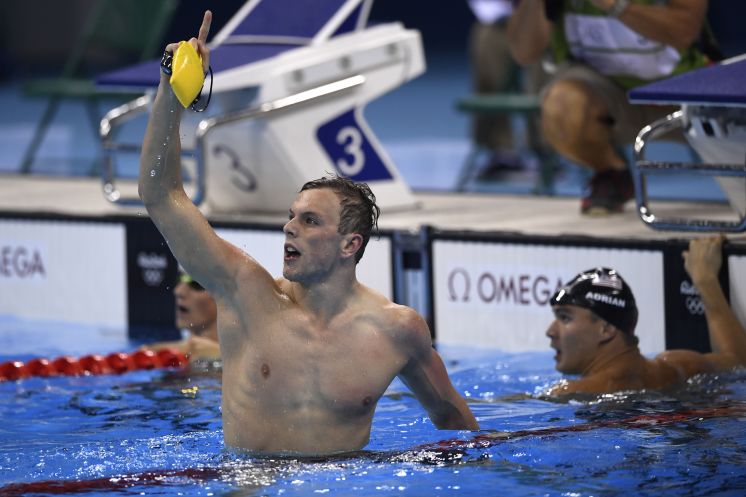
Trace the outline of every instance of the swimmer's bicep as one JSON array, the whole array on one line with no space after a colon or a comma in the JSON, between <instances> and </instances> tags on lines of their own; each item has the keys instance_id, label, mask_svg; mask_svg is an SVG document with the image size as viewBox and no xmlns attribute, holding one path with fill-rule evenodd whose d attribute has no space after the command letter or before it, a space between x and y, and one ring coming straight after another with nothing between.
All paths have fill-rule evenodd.
<instances>
[{"instance_id":1,"label":"swimmer's bicep","mask_svg":"<svg viewBox=\"0 0 746 497\"><path fill-rule=\"evenodd\" d=\"M723 371L735 368L741 364L736 356L728 354L718 353L705 353L703 356L711 371Z\"/></svg>"},{"instance_id":2,"label":"swimmer's bicep","mask_svg":"<svg viewBox=\"0 0 746 497\"><path fill-rule=\"evenodd\" d=\"M228 242L219 237L203 215L181 190L170 194L160 202L148 206L148 212L179 263L193 279L214 294L223 294L240 266L240 262L245 254Z\"/></svg>"},{"instance_id":3,"label":"swimmer's bicep","mask_svg":"<svg viewBox=\"0 0 746 497\"><path fill-rule=\"evenodd\" d=\"M433 347L429 328L423 318L413 311L408 317L407 328L405 333L404 346L408 360L399 377L415 395L425 407L429 410L438 406L446 399L451 397L455 392L449 378L446 367L441 357Z\"/></svg>"},{"instance_id":4,"label":"swimmer's bicep","mask_svg":"<svg viewBox=\"0 0 746 497\"><path fill-rule=\"evenodd\" d=\"M445 398L450 397L453 390L443 361L434 349L430 348L425 355L413 357L401 371L398 378L405 384L425 408L430 412L437 409L442 403Z\"/></svg>"},{"instance_id":5,"label":"swimmer's bicep","mask_svg":"<svg viewBox=\"0 0 746 497\"><path fill-rule=\"evenodd\" d=\"M717 371L731 367L726 365L726 359L719 354L714 354L710 353L706 354L691 350L679 349L664 351L656 357L656 360L670 367L674 368L679 375L681 380L685 380L699 374Z\"/></svg>"}]
</instances>

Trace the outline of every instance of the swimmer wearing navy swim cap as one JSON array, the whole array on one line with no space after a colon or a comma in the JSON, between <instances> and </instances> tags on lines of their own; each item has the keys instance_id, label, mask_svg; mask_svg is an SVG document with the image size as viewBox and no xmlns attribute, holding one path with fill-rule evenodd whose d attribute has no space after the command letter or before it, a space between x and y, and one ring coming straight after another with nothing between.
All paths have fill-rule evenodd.
<instances>
[{"instance_id":1,"label":"swimmer wearing navy swim cap","mask_svg":"<svg viewBox=\"0 0 746 497\"><path fill-rule=\"evenodd\" d=\"M607 268L595 268L579 274L556 293L550 301L550 305L574 305L592 310L597 315L626 333L633 335L638 318L638 312L634 296L630 288L623 279L615 270Z\"/></svg>"},{"instance_id":2,"label":"swimmer wearing navy swim cap","mask_svg":"<svg viewBox=\"0 0 746 497\"><path fill-rule=\"evenodd\" d=\"M638 320L638 310L632 289L617 271L609 268L599 267L583 271L558 290L549 302L555 317L546 333L555 352L556 370L568 375L579 375L577 379L563 380L550 388L548 394L552 396L566 396L580 393L597 394L631 390L660 389L678 384L697 374L726 370L746 363L746 332L735 317L722 292L717 277L721 264L721 237L691 240L688 251L683 253L686 269L699 291L705 307L711 344L713 352L705 354L690 350L668 350L649 360L641 354L635 330Z\"/></svg>"}]
</instances>

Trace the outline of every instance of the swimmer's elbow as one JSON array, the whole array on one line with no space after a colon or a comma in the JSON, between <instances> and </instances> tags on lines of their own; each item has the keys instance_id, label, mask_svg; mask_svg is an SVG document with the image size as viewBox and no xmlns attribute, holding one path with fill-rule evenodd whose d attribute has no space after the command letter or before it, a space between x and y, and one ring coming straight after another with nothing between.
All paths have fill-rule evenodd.
<instances>
[{"instance_id":1,"label":"swimmer's elbow","mask_svg":"<svg viewBox=\"0 0 746 497\"><path fill-rule=\"evenodd\" d=\"M154 191L153 187L149 185L146 185L144 181L141 178L138 184L138 194L140 199L146 208L150 207L156 204L159 197Z\"/></svg>"},{"instance_id":2,"label":"swimmer's elbow","mask_svg":"<svg viewBox=\"0 0 746 497\"><path fill-rule=\"evenodd\" d=\"M170 203L174 205L178 204L178 192L164 190L155 185L146 184L141 181L138 186L138 194L147 211L153 215L153 211L160 207L168 205Z\"/></svg>"},{"instance_id":3,"label":"swimmer's elbow","mask_svg":"<svg viewBox=\"0 0 746 497\"><path fill-rule=\"evenodd\" d=\"M449 402L442 402L436 412L431 412L430 417L436 428L443 430L470 430L474 431L479 430L479 424L471 411L464 401L462 406L458 406Z\"/></svg>"}]
</instances>

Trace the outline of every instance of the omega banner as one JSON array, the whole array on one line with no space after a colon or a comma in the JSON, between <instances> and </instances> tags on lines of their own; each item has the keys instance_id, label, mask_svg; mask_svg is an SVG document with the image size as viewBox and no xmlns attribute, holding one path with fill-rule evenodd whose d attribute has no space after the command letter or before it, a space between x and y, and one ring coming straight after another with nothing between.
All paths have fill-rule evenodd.
<instances>
[{"instance_id":1,"label":"omega banner","mask_svg":"<svg viewBox=\"0 0 746 497\"><path fill-rule=\"evenodd\" d=\"M48 320L74 322L125 331L128 325L127 316L125 243L125 228L121 224L0 219L0 314L35 320Z\"/></svg>"},{"instance_id":2,"label":"omega banner","mask_svg":"<svg viewBox=\"0 0 746 497\"><path fill-rule=\"evenodd\" d=\"M665 349L663 254L658 251L549 245L535 245L435 239L432 248L435 335L439 343L498 348L507 351L549 350L549 340L544 334L553 317L548 301L560 285L584 270L599 266L615 268L633 289L640 313L637 329L642 353L655 353Z\"/></svg>"}]
</instances>

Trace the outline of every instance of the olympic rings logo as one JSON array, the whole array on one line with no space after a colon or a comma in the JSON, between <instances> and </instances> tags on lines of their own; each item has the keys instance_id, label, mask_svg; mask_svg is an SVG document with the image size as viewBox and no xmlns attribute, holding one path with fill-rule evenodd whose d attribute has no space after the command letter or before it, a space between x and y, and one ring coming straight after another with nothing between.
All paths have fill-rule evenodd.
<instances>
[{"instance_id":1,"label":"olympic rings logo","mask_svg":"<svg viewBox=\"0 0 746 497\"><path fill-rule=\"evenodd\" d=\"M142 272L143 280L147 285L152 287L160 285L163 280L165 276L165 272L161 270L157 269L144 269Z\"/></svg>"},{"instance_id":2,"label":"olympic rings logo","mask_svg":"<svg viewBox=\"0 0 746 497\"><path fill-rule=\"evenodd\" d=\"M700 315L704 314L704 305L702 299L698 296L688 296L685 300L685 305L691 315Z\"/></svg>"}]
</instances>

